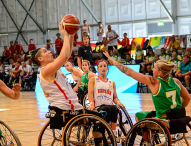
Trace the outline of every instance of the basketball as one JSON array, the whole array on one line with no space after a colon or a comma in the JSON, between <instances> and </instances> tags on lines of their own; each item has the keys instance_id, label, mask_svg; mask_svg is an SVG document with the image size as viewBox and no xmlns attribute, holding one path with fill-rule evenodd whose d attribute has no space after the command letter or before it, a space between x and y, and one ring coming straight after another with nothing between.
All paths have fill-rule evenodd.
<instances>
[{"instance_id":1,"label":"basketball","mask_svg":"<svg viewBox=\"0 0 191 146\"><path fill-rule=\"evenodd\" d=\"M74 34L78 31L80 27L80 21L79 20L76 16L69 14L67 15L66 15L62 18L60 22L64 25L65 23L65 28L69 35L70 34Z\"/></svg>"}]
</instances>

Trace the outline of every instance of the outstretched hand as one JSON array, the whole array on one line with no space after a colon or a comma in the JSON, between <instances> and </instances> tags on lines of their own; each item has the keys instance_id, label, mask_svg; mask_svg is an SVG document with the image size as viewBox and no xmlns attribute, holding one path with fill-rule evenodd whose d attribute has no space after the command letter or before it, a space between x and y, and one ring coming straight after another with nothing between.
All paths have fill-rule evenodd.
<instances>
[{"instance_id":1,"label":"outstretched hand","mask_svg":"<svg viewBox=\"0 0 191 146\"><path fill-rule=\"evenodd\" d=\"M61 33L63 36L63 37L67 37L68 35L68 34L65 28L65 25L63 25L62 21L59 25L59 29Z\"/></svg>"},{"instance_id":2,"label":"outstretched hand","mask_svg":"<svg viewBox=\"0 0 191 146\"><path fill-rule=\"evenodd\" d=\"M106 51L104 51L103 54L109 59L110 56L108 52Z\"/></svg>"},{"instance_id":3,"label":"outstretched hand","mask_svg":"<svg viewBox=\"0 0 191 146\"><path fill-rule=\"evenodd\" d=\"M15 92L20 92L21 88L21 85L19 84L14 84L12 90Z\"/></svg>"}]
</instances>

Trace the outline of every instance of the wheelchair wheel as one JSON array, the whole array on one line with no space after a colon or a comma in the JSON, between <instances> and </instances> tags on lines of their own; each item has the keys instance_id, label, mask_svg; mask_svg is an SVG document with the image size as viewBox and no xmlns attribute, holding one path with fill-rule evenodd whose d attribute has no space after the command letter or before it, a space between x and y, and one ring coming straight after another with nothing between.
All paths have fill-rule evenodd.
<instances>
[{"instance_id":1,"label":"wheelchair wheel","mask_svg":"<svg viewBox=\"0 0 191 146\"><path fill-rule=\"evenodd\" d=\"M166 127L164 123L156 119L144 119L135 124L131 130L128 133L125 140L125 145L130 146L137 146L135 145L144 146L151 146L155 145L166 146L171 146L172 144L171 136L169 131L167 127Z\"/></svg>"},{"instance_id":2,"label":"wheelchair wheel","mask_svg":"<svg viewBox=\"0 0 191 146\"><path fill-rule=\"evenodd\" d=\"M63 146L78 145L86 145L90 146L93 145L98 146L96 145L102 146L109 145L116 146L116 140L114 135L110 127L106 121L99 117L94 115L89 114L79 115L70 120L65 127L64 130L63 134L62 139ZM80 130L80 137L77 136L79 132L79 128Z\"/></svg>"},{"instance_id":3,"label":"wheelchair wheel","mask_svg":"<svg viewBox=\"0 0 191 146\"><path fill-rule=\"evenodd\" d=\"M83 103L83 107L86 109L88 109L90 105L88 98L88 93L84 96Z\"/></svg>"},{"instance_id":4,"label":"wheelchair wheel","mask_svg":"<svg viewBox=\"0 0 191 146\"><path fill-rule=\"evenodd\" d=\"M56 146L62 146L62 136L63 130L55 129L50 129L50 119L44 126L41 131L39 135L38 142L38 146L43 146L47 145Z\"/></svg>"},{"instance_id":5,"label":"wheelchair wheel","mask_svg":"<svg viewBox=\"0 0 191 146\"><path fill-rule=\"evenodd\" d=\"M0 146L21 146L21 142L20 141L16 134L12 131L10 127L2 121L0 121Z\"/></svg>"},{"instance_id":6,"label":"wheelchair wheel","mask_svg":"<svg viewBox=\"0 0 191 146\"><path fill-rule=\"evenodd\" d=\"M131 119L131 118L126 110L127 109L125 109L121 107L120 106L120 110L118 115L118 119L117 126L119 126L123 135L126 136L129 130L133 127L133 123Z\"/></svg>"}]
</instances>

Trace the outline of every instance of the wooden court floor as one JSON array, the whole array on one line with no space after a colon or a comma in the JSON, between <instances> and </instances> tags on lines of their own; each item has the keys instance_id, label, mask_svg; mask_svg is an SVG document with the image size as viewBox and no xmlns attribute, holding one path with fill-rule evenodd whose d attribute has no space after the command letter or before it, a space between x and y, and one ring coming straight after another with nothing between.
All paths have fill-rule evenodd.
<instances>
[{"instance_id":1,"label":"wooden court floor","mask_svg":"<svg viewBox=\"0 0 191 146\"><path fill-rule=\"evenodd\" d=\"M34 92L21 92L21 96L20 96L19 100L12 100L6 97L1 93L0 94L0 119L10 126L13 131L17 134L23 146L35 146L37 145L38 137L39 133L43 126L43 125L49 120L45 118L45 114L48 110L48 103L43 95L43 93L39 93L37 94ZM154 110L154 106L152 102L151 93L131 94L120 93L122 94L118 94L118 96L121 101L126 107L126 108L130 115L134 123L135 123L134 119L134 115L136 112L143 111L149 111ZM187 108L187 115L191 117L191 103L190 103ZM189 140L190 142L191 144L191 140Z\"/></svg>"}]
</instances>

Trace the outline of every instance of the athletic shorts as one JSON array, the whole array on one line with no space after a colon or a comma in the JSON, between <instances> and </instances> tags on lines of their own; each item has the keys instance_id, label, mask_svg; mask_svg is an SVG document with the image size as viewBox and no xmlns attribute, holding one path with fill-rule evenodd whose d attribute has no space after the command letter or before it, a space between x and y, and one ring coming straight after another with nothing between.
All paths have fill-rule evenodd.
<instances>
[{"instance_id":1,"label":"athletic shorts","mask_svg":"<svg viewBox=\"0 0 191 146\"><path fill-rule=\"evenodd\" d=\"M139 121L145 119L147 116L151 111L146 111L148 112L138 112L135 114L137 118Z\"/></svg>"},{"instance_id":2,"label":"athletic shorts","mask_svg":"<svg viewBox=\"0 0 191 146\"><path fill-rule=\"evenodd\" d=\"M108 50L113 50L113 47L116 49L117 49L117 45L113 46L109 46L108 45Z\"/></svg>"},{"instance_id":3,"label":"athletic shorts","mask_svg":"<svg viewBox=\"0 0 191 146\"><path fill-rule=\"evenodd\" d=\"M96 45L102 45L102 42L97 42Z\"/></svg>"}]
</instances>

